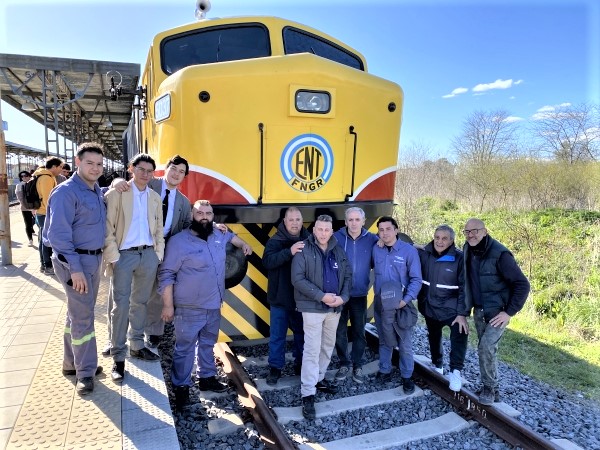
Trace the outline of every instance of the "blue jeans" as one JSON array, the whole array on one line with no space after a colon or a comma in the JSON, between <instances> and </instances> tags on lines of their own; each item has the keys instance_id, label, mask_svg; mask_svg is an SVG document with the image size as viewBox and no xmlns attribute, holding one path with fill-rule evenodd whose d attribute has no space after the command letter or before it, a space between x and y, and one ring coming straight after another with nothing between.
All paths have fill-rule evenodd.
<instances>
[{"instance_id":1,"label":"blue jeans","mask_svg":"<svg viewBox=\"0 0 600 450\"><path fill-rule=\"evenodd\" d=\"M288 328L292 330L294 342L293 347L293 356L295 360L295 365L301 365L303 352L304 340L303 321L301 312L293 311L278 307L270 306L270 324L269 355L268 360L269 366L279 369L283 369L285 362L286 336Z\"/></svg>"},{"instance_id":2,"label":"blue jeans","mask_svg":"<svg viewBox=\"0 0 600 450\"><path fill-rule=\"evenodd\" d=\"M348 366L361 367L363 354L366 347L365 328L366 319L367 299L366 295L359 297L350 297L349 301L343 306L341 313L336 335L336 342L335 347L339 360L341 366ZM352 338L352 346L351 359L348 354L348 320L350 320L350 330Z\"/></svg>"},{"instance_id":3,"label":"blue jeans","mask_svg":"<svg viewBox=\"0 0 600 450\"><path fill-rule=\"evenodd\" d=\"M401 378L411 378L414 368L414 358L412 344L413 327L401 330L399 337L399 362ZM380 306L375 305L374 311L375 323L379 338L379 371L382 373L390 373L392 369L392 361L393 347L385 344L383 338L383 331L381 325L381 313Z\"/></svg>"},{"instance_id":4,"label":"blue jeans","mask_svg":"<svg viewBox=\"0 0 600 450\"><path fill-rule=\"evenodd\" d=\"M484 386L495 389L498 388L497 371L497 357L498 345L506 327L494 327L485 321L483 310L474 308L474 321L479 341L478 347L478 351L481 381Z\"/></svg>"},{"instance_id":5,"label":"blue jeans","mask_svg":"<svg viewBox=\"0 0 600 450\"><path fill-rule=\"evenodd\" d=\"M42 236L42 231L44 227L45 219L46 215L36 214L35 219L38 226L39 242L38 248L40 256L40 264L42 268L47 268L52 267L52 263L51 259L52 253L52 248L47 246L43 245Z\"/></svg>"}]
</instances>

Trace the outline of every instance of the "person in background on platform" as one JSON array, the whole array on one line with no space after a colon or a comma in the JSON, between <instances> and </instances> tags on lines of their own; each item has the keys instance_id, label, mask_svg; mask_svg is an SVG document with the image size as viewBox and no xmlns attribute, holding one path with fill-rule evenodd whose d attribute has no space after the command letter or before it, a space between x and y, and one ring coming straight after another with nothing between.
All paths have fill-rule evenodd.
<instances>
[{"instance_id":1,"label":"person in background on platform","mask_svg":"<svg viewBox=\"0 0 600 450\"><path fill-rule=\"evenodd\" d=\"M296 304L294 300L294 292L291 280L291 266L293 256L304 249L304 240L308 238L308 233L303 224L303 218L299 208L291 207L286 210L283 222L278 225L277 231L267 242L262 258L263 266L267 271L268 279L267 299L270 306L269 364L270 372L265 382L270 385L276 385L285 364L286 337L288 328L292 330L293 336L293 348L294 366L296 375L300 375L304 338L302 315L296 308Z\"/></svg>"},{"instance_id":2,"label":"person in background on platform","mask_svg":"<svg viewBox=\"0 0 600 450\"><path fill-rule=\"evenodd\" d=\"M36 187L41 200L41 205L36 212L35 218L39 231L40 271L48 275L54 274L51 258L53 249L43 244L41 231L44 227L48 202L51 193L57 184L55 177L61 173L63 162L59 157L48 157L43 166L38 169L34 172L34 176L40 176L37 180Z\"/></svg>"},{"instance_id":3,"label":"person in background on platform","mask_svg":"<svg viewBox=\"0 0 600 450\"><path fill-rule=\"evenodd\" d=\"M190 200L177 188L189 173L189 165L186 159L176 154L167 163L163 177L154 178L149 182L148 186L160 195L162 200L163 220L163 233L166 246L170 237L189 227L192 221ZM164 333L164 322L161 318L163 306L162 298L158 292L158 278L156 281L146 308L145 345L151 348L157 348ZM123 179L114 182L112 187L123 192L129 189L129 184ZM108 323L110 331L110 311L112 307L112 299L109 295L108 308ZM110 341L102 353L107 357L110 353Z\"/></svg>"},{"instance_id":4,"label":"person in background on platform","mask_svg":"<svg viewBox=\"0 0 600 450\"><path fill-rule=\"evenodd\" d=\"M252 248L238 236L229 231L224 233L213 229L214 212L208 200L197 200L192 209L193 219L190 228L183 231L172 237L167 244L165 259L158 270L159 290L164 302L162 319L167 322L174 321L175 343L171 376L178 409L184 409L189 403L189 388L192 384L191 374L196 361L196 376L200 391L225 392L228 386L217 379L217 369L215 365L213 348L217 341L220 325L221 313L220 309L225 295L225 275L226 247L228 242L242 249L245 256L252 255Z\"/></svg>"},{"instance_id":5,"label":"person in background on platform","mask_svg":"<svg viewBox=\"0 0 600 450\"><path fill-rule=\"evenodd\" d=\"M384 336L384 329L382 321L382 305L381 296L383 283L394 282L402 286L403 296L397 308L404 308L417 297L422 285L421 269L418 252L413 246L397 239L398 227L396 220L391 217L385 216L379 219L377 223L379 238L383 241L384 247L374 246L372 252L375 276L374 285L375 300L374 309L375 322L379 337ZM399 335L399 361L403 392L408 395L414 393L415 387L412 377L414 366L414 358L412 345L413 327L402 329ZM386 382L391 381L392 359L393 346L387 345L381 337L379 343L379 371L376 377L377 381Z\"/></svg>"},{"instance_id":6,"label":"person in background on platform","mask_svg":"<svg viewBox=\"0 0 600 450\"><path fill-rule=\"evenodd\" d=\"M164 244L162 210L162 202L159 194L147 186L157 165L148 154L138 154L130 161L129 170L134 178L129 182L130 190L123 192L113 189L106 193L105 198L107 209L107 225L104 249L104 260L107 267L107 276L111 277L110 284L113 306L111 313L111 354L114 362L111 377L116 382L121 382L124 376L127 338L131 357L155 362L161 358L144 346L144 329L146 321L146 310L157 273L157 268L164 255Z\"/></svg>"},{"instance_id":7,"label":"person in background on platform","mask_svg":"<svg viewBox=\"0 0 600 450\"><path fill-rule=\"evenodd\" d=\"M53 248L52 258L56 276L63 286L67 299L67 312L64 336L64 351L62 371L65 376L75 375L77 379L76 390L80 395L90 394L94 388L94 376L102 372L102 367L98 365L98 359L94 325L94 311L100 282L102 262L102 251L106 226L106 209L102 193L96 181L103 171L103 149L100 143L90 142L79 145L76 157L77 170L73 177L60 185L52 192L47 207L45 225L42 234L45 245Z\"/></svg>"},{"instance_id":8,"label":"person in background on platform","mask_svg":"<svg viewBox=\"0 0 600 450\"><path fill-rule=\"evenodd\" d=\"M421 249L418 249L421 265L423 285L418 295L418 309L425 318L432 363L436 371L443 375L443 362L442 329L447 325L450 329L450 371L448 375L450 389L454 391L460 391L462 385L461 372L463 370L468 341L468 333L469 329L466 318L469 314L465 301L464 266L462 251L455 247L455 231L449 226L444 224L436 227L433 240Z\"/></svg>"},{"instance_id":9,"label":"person in background on platform","mask_svg":"<svg viewBox=\"0 0 600 450\"><path fill-rule=\"evenodd\" d=\"M509 250L489 235L483 221L472 217L467 222L463 231L466 241L464 246L465 288L465 300L468 311L473 310L475 326L479 341L478 350L482 388L479 394L479 402L484 405L491 405L500 399L498 386L497 367L497 351L500 340L511 318L522 309L530 291L530 283L523 273Z\"/></svg>"},{"instance_id":10,"label":"person in background on platform","mask_svg":"<svg viewBox=\"0 0 600 450\"><path fill-rule=\"evenodd\" d=\"M65 163L62 167L61 174L66 179L70 178L72 174L71 172L71 168L69 164Z\"/></svg>"},{"instance_id":11,"label":"person in background on platform","mask_svg":"<svg viewBox=\"0 0 600 450\"><path fill-rule=\"evenodd\" d=\"M16 195L19 202L21 206L21 211L25 225L25 228L28 240L28 244L31 248L33 245L33 239L35 219L33 213L34 210L29 210L25 208L24 203L24 194L23 190L25 183L31 179L31 174L27 171L21 171L18 176L19 176L19 182L16 187Z\"/></svg>"},{"instance_id":12,"label":"person in background on platform","mask_svg":"<svg viewBox=\"0 0 600 450\"><path fill-rule=\"evenodd\" d=\"M366 345L365 329L367 304L367 295L370 285L371 259L373 246L377 243L378 237L364 228L366 218L363 210L358 207L350 207L345 212L345 222L346 226L337 231L334 235L339 244L344 250L352 267L352 285L349 301L343 306L337 331L335 348L339 359L340 367L335 376L336 380L344 380L352 369L352 379L358 383L363 383L365 379L362 369L362 359ZM350 322L350 327L352 338L352 351L350 356L348 353L348 318Z\"/></svg>"},{"instance_id":13,"label":"person in background on platform","mask_svg":"<svg viewBox=\"0 0 600 450\"><path fill-rule=\"evenodd\" d=\"M303 314L304 344L301 375L302 414L308 420L315 420L316 414L314 401L316 390L327 393L337 393L337 387L324 378L331 359L342 306L349 301L352 278L352 273L350 264L343 249L338 245L333 233L332 217L328 215L320 215L316 219L312 234L307 239L301 252L296 253L292 261L292 280L297 310Z\"/></svg>"}]
</instances>

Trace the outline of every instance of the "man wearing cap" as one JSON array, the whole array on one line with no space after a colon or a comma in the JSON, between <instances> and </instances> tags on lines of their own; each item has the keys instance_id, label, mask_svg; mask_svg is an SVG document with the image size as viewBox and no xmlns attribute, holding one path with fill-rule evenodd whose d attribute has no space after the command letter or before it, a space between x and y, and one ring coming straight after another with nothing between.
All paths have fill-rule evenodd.
<instances>
[{"instance_id":1,"label":"man wearing cap","mask_svg":"<svg viewBox=\"0 0 600 450\"><path fill-rule=\"evenodd\" d=\"M374 308L376 328L380 337L379 344L379 370L376 379L383 382L387 382L391 380L393 346L384 340L383 313L382 296L389 292L388 287L399 286L400 294L392 289L397 303L396 309L404 308L416 299L422 284L421 269L418 252L413 246L402 241L397 238L398 226L396 221L392 217L384 216L379 219L377 223L379 237L383 243L384 247L374 246L372 252L375 277L374 283L375 303ZM398 345L400 354L399 363L404 394L410 395L414 392L415 386L412 377L414 366L412 343L413 326L396 329L399 339ZM385 285L386 289L382 289Z\"/></svg>"}]
</instances>

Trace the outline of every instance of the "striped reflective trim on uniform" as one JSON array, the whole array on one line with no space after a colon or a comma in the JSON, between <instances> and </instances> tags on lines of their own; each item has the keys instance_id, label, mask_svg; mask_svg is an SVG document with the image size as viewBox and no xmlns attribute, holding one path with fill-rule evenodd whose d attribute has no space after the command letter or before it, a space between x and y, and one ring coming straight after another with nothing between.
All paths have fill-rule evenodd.
<instances>
[{"instance_id":1,"label":"striped reflective trim on uniform","mask_svg":"<svg viewBox=\"0 0 600 450\"><path fill-rule=\"evenodd\" d=\"M431 283L425 280L422 280L422 284L429 286L430 284Z\"/></svg>"},{"instance_id":2,"label":"striped reflective trim on uniform","mask_svg":"<svg viewBox=\"0 0 600 450\"><path fill-rule=\"evenodd\" d=\"M70 327L65 327L64 332L64 334L71 334L71 330Z\"/></svg>"},{"instance_id":3,"label":"striped reflective trim on uniform","mask_svg":"<svg viewBox=\"0 0 600 450\"><path fill-rule=\"evenodd\" d=\"M88 334L79 339L73 339L72 337L71 344L74 345L82 345L87 342L94 338L95 338L95 331L93 332Z\"/></svg>"},{"instance_id":4,"label":"striped reflective trim on uniform","mask_svg":"<svg viewBox=\"0 0 600 450\"><path fill-rule=\"evenodd\" d=\"M436 287L444 289L459 289L459 286L448 285L438 284L437 283Z\"/></svg>"}]
</instances>

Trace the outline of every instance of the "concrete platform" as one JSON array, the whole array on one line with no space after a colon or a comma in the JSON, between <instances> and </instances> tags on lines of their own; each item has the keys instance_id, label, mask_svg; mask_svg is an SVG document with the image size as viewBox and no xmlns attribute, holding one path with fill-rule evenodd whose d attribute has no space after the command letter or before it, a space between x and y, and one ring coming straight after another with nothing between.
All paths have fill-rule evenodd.
<instances>
[{"instance_id":1,"label":"concrete platform","mask_svg":"<svg viewBox=\"0 0 600 450\"><path fill-rule=\"evenodd\" d=\"M126 363L126 376L122 386L114 384L110 378L112 359L99 356L99 364L104 367L104 373L96 377L95 390L91 395L81 397L75 391L75 376L62 376L63 337L66 299L62 286L55 278L39 272L39 255L36 243L34 248L28 246L21 214L19 208L11 207L10 214L12 245L12 266L0 265L0 449L132 449L179 448L160 363L128 359ZM107 280L102 280L95 312L95 329L99 353L107 340L106 317Z\"/></svg>"}]
</instances>

